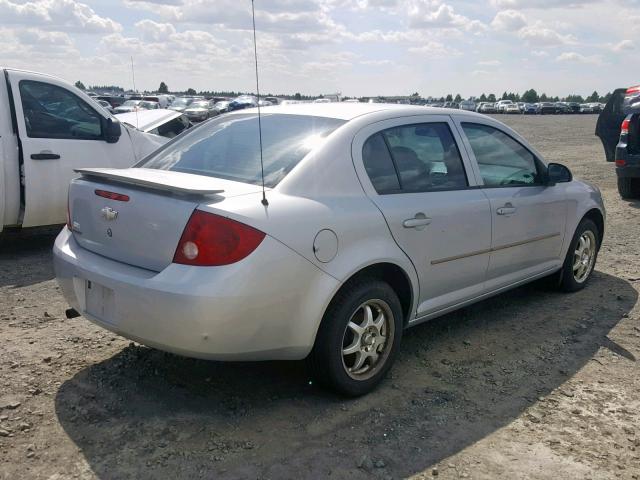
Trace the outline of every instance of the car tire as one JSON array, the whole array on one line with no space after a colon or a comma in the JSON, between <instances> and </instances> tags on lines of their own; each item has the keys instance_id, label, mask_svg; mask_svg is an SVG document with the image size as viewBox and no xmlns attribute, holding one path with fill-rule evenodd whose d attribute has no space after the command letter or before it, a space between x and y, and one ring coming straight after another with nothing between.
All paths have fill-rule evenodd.
<instances>
[{"instance_id":1,"label":"car tire","mask_svg":"<svg viewBox=\"0 0 640 480\"><path fill-rule=\"evenodd\" d=\"M633 199L640 198L640 179L632 178L617 178L617 185L620 196L624 199Z\"/></svg>"},{"instance_id":2,"label":"car tire","mask_svg":"<svg viewBox=\"0 0 640 480\"><path fill-rule=\"evenodd\" d=\"M307 360L312 378L324 387L346 396L355 397L368 393L378 385L392 366L399 349L404 324L401 304L395 291L386 283L374 278L363 278L345 286L332 300L323 317L313 349ZM354 327L360 329L358 334ZM384 337L384 343L380 343Z\"/></svg>"},{"instance_id":3,"label":"car tire","mask_svg":"<svg viewBox=\"0 0 640 480\"><path fill-rule=\"evenodd\" d=\"M574 292L582 289L586 285L592 274L595 266L601 241L599 231L595 223L590 219L584 218L578 226L571 241L562 269L559 273L560 277L558 285L560 290L566 292Z\"/></svg>"}]
</instances>

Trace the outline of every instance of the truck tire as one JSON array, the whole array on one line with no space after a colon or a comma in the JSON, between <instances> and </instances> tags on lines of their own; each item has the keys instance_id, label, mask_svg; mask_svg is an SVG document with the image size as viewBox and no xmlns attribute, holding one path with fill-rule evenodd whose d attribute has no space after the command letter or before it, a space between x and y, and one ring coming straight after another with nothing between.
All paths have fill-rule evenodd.
<instances>
[{"instance_id":1,"label":"truck tire","mask_svg":"<svg viewBox=\"0 0 640 480\"><path fill-rule=\"evenodd\" d=\"M618 189L620 196L624 199L631 199L640 198L640 179L634 178L622 178L618 177L617 182Z\"/></svg>"}]
</instances>

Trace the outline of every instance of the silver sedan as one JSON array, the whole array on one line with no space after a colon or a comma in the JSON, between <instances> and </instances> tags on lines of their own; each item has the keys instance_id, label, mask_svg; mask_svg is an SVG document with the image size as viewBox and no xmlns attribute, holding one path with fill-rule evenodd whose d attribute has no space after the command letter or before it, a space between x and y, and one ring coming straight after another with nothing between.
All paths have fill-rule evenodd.
<instances>
[{"instance_id":1,"label":"silver sedan","mask_svg":"<svg viewBox=\"0 0 640 480\"><path fill-rule=\"evenodd\" d=\"M220 360L307 359L316 380L346 395L363 395L380 382L393 363L406 328L544 276L565 292L583 288L591 276L604 232L605 211L599 189L573 178L566 166L544 162L540 154L512 129L486 116L467 111L378 104L297 104L262 108L262 153L260 149L257 110L244 110L219 117L179 137L130 169L85 169L69 188L69 223L58 236L54 248L56 275L71 307L100 326L147 345L186 356Z\"/></svg>"}]
</instances>

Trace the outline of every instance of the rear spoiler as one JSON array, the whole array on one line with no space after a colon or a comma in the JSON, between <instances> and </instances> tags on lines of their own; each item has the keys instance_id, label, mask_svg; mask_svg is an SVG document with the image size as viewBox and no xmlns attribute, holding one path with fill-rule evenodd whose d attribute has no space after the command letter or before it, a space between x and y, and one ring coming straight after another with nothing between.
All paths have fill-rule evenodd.
<instances>
[{"instance_id":1,"label":"rear spoiler","mask_svg":"<svg viewBox=\"0 0 640 480\"><path fill-rule=\"evenodd\" d=\"M199 175L170 171L154 169L136 168L118 169L110 168L81 168L73 171L87 177L94 177L116 181L122 183L151 188L155 190L159 190L182 194L199 194L203 195L224 193L224 189L214 188L211 184L213 179Z\"/></svg>"}]
</instances>

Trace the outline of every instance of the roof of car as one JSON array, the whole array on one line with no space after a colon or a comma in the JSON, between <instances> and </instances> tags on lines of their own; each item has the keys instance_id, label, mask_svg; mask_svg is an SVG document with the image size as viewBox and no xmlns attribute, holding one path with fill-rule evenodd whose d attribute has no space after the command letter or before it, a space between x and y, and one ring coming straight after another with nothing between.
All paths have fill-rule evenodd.
<instances>
[{"instance_id":1,"label":"roof of car","mask_svg":"<svg viewBox=\"0 0 640 480\"><path fill-rule=\"evenodd\" d=\"M437 108L433 107L377 103L353 103L335 102L333 103L301 103L269 106L259 108L262 114L276 113L281 114L303 115L334 118L345 120L350 120L363 115L386 111L395 113L399 115L452 114L459 114L462 112L457 109ZM231 114L253 113L257 113L257 108L252 108L232 112ZM463 112L466 114L470 114L474 112Z\"/></svg>"}]
</instances>

